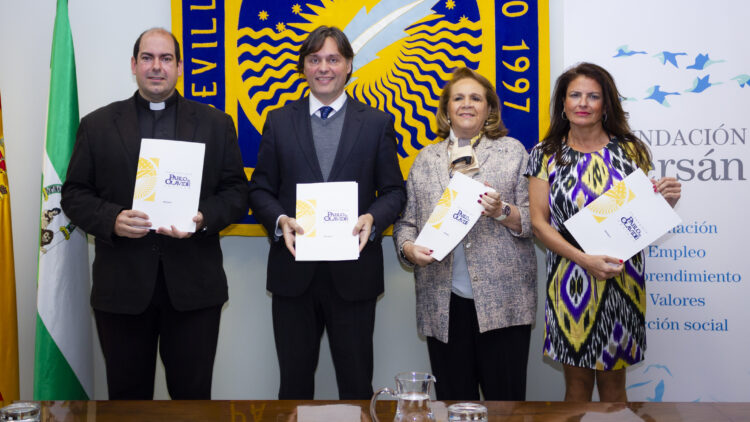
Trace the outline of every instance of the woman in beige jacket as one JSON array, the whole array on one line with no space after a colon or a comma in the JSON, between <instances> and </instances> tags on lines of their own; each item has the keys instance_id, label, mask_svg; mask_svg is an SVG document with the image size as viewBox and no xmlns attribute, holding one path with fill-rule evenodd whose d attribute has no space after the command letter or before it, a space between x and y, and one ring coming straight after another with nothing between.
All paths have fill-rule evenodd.
<instances>
[{"instance_id":1,"label":"woman in beige jacket","mask_svg":"<svg viewBox=\"0 0 750 422\"><path fill-rule=\"evenodd\" d=\"M524 400L531 325L535 318L536 300L536 261L531 236L527 182L523 175L529 156L520 141L509 137L500 117L500 104L494 86L485 78L467 67L456 70L441 95L437 117L438 135L446 140L424 148L415 160L407 182L407 204L402 216L395 224L393 237L401 261L408 266L415 266L417 319L419 332L426 337L432 370L437 379L436 392L439 400L478 400L480 386L485 400ZM495 189L476 198L484 207L483 215L458 246L440 262L436 261L428 248L413 244L452 177L458 171Z\"/></svg>"}]
</instances>

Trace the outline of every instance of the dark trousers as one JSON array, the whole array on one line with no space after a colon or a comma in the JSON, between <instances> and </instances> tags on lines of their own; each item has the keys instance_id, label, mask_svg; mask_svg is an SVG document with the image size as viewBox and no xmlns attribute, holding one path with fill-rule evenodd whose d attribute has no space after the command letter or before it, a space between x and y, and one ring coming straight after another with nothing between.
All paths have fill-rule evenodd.
<instances>
[{"instance_id":1,"label":"dark trousers","mask_svg":"<svg viewBox=\"0 0 750 422\"><path fill-rule=\"evenodd\" d=\"M116 314L95 310L96 325L105 360L109 399L153 400L157 345L165 370L168 390L172 399L210 399L213 367L217 344L221 311L221 305L192 311L176 311L169 300L161 266L152 301L144 312L136 315Z\"/></svg>"},{"instance_id":2,"label":"dark trousers","mask_svg":"<svg viewBox=\"0 0 750 422\"><path fill-rule=\"evenodd\" d=\"M449 337L447 345L432 337L427 337L428 350L433 374L436 378L436 395L438 400L457 400L476 401L480 399L479 390L480 386L485 400L525 401L526 379L531 325L513 326L489 331L480 334L474 301L451 294L449 314Z\"/></svg>"},{"instance_id":3,"label":"dark trousers","mask_svg":"<svg viewBox=\"0 0 750 422\"><path fill-rule=\"evenodd\" d=\"M376 300L348 301L341 298L333 285L328 263L320 263L309 287L300 297L272 296L272 311L274 335L280 370L279 399L314 399L314 377L318 362L320 345L323 331L327 331L340 399L345 400L355 400L370 399L373 393L372 385L373 365L373 338Z\"/></svg>"}]
</instances>

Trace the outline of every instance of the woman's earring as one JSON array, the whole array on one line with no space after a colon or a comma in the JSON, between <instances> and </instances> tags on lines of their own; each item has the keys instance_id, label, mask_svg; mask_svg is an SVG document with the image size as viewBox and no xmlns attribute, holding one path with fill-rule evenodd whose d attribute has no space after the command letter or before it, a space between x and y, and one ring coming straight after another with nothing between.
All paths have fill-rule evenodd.
<instances>
[{"instance_id":1,"label":"woman's earring","mask_svg":"<svg viewBox=\"0 0 750 422\"><path fill-rule=\"evenodd\" d=\"M565 110L562 110L561 115L562 120L568 121L566 120L568 120L566 115Z\"/></svg>"},{"instance_id":2,"label":"woman's earring","mask_svg":"<svg viewBox=\"0 0 750 422\"><path fill-rule=\"evenodd\" d=\"M607 120L607 116L608 118L606 111L603 115L603 122L606 122Z\"/></svg>"},{"instance_id":3,"label":"woman's earring","mask_svg":"<svg viewBox=\"0 0 750 422\"><path fill-rule=\"evenodd\" d=\"M447 118L447 122L450 127L451 124L451 119L449 118Z\"/></svg>"}]
</instances>

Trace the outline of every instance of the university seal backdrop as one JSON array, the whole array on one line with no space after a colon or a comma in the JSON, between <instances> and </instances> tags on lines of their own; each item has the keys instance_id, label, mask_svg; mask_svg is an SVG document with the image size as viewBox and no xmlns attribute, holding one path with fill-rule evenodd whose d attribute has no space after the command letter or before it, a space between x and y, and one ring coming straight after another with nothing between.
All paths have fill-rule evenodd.
<instances>
[{"instance_id":1,"label":"university seal backdrop","mask_svg":"<svg viewBox=\"0 0 750 422\"><path fill-rule=\"evenodd\" d=\"M440 141L435 133L438 99L453 69L464 66L477 70L495 84L502 103L502 118L513 136L530 148L536 143L547 124L549 90L548 1L425 0L316 0L307 2L299 0L172 0L172 29L183 46L184 74L178 87L186 98L209 104L230 114L235 120L246 173L249 179L255 167L263 124L268 112L309 94L308 85L296 69L299 48L309 32L321 25L336 25L346 33L355 51L352 77L345 90L350 96L393 115L397 137L400 166L405 179L415 157L423 146ZM225 235L264 236L265 231L250 214L224 231Z\"/></svg>"}]
</instances>

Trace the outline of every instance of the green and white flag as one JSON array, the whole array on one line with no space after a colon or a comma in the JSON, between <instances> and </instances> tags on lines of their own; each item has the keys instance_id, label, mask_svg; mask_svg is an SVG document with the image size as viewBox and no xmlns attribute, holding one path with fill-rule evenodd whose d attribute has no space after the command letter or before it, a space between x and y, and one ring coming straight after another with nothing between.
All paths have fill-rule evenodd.
<instances>
[{"instance_id":1,"label":"green and white flag","mask_svg":"<svg viewBox=\"0 0 750 422\"><path fill-rule=\"evenodd\" d=\"M75 62L71 31L68 16L68 0L58 0L51 55L51 75L42 180L41 225L38 277L36 341L34 380L34 400L54 400L91 399L93 394L93 371L91 313L88 299L90 291L88 261L88 247L85 233L73 226L60 207L60 194L75 141L79 120Z\"/></svg>"}]
</instances>

